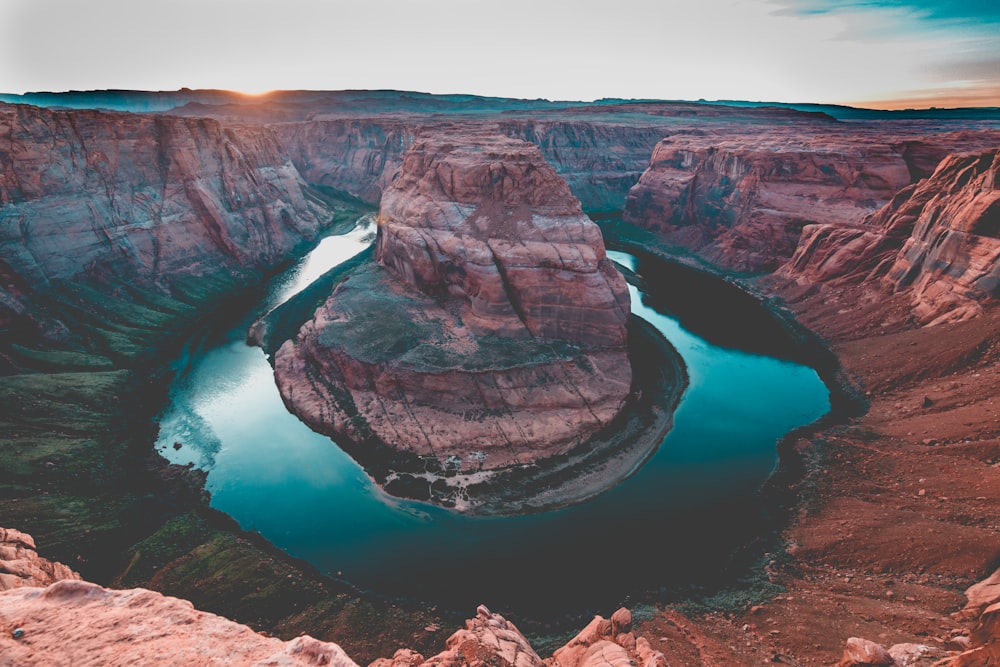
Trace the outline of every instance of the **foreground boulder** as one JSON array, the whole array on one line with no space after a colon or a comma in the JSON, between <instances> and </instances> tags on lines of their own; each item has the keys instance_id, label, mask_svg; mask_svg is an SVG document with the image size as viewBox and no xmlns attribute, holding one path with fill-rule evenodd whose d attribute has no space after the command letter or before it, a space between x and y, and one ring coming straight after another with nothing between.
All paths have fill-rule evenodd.
<instances>
[{"instance_id":1,"label":"foreground boulder","mask_svg":"<svg viewBox=\"0 0 1000 667\"><path fill-rule=\"evenodd\" d=\"M628 667L632 666L645 667L666 667L667 662L662 652L654 650L645 638L636 636L632 631L632 614L627 608L620 608L608 620L598 615L575 637L563 647L557 650L548 662L551 667Z\"/></svg>"},{"instance_id":2,"label":"foreground boulder","mask_svg":"<svg viewBox=\"0 0 1000 667\"><path fill-rule=\"evenodd\" d=\"M401 453L431 470L487 471L533 463L572 450L616 418L631 390L631 370L626 349L626 323L630 310L626 281L607 258L600 230L583 214L579 203L534 145L501 137L470 137L457 144L441 137L417 141L405 157L401 172L382 199L375 264L362 268L343 281L298 334L279 349L274 359L277 382L287 406L315 429L332 436L364 462L382 451Z\"/></svg>"}]
</instances>

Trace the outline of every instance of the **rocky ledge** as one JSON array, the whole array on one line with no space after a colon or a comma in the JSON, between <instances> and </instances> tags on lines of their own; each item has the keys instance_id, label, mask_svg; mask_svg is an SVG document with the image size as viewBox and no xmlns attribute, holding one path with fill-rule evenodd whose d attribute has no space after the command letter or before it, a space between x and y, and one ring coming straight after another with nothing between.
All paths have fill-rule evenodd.
<instances>
[{"instance_id":1,"label":"rocky ledge","mask_svg":"<svg viewBox=\"0 0 1000 667\"><path fill-rule=\"evenodd\" d=\"M0 528L0 591L18 588L44 586L66 579L79 580L80 576L62 563L54 562L38 556L33 538L28 534L12 529Z\"/></svg>"},{"instance_id":2,"label":"rocky ledge","mask_svg":"<svg viewBox=\"0 0 1000 667\"><path fill-rule=\"evenodd\" d=\"M413 468L475 475L532 464L571 451L613 421L631 392L632 374L626 347L630 304L625 280L606 256L601 232L582 212L579 202L533 144L495 136L472 136L456 142L438 136L417 141L405 157L401 171L381 200L375 264L358 269L342 282L293 339L281 346L274 358L277 383L289 408L315 429L330 435L361 458L379 448Z\"/></svg>"},{"instance_id":3,"label":"rocky ledge","mask_svg":"<svg viewBox=\"0 0 1000 667\"><path fill-rule=\"evenodd\" d=\"M118 665L214 665L358 667L336 643L320 641L305 634L288 641L255 632L250 628L217 615L197 610L190 602L141 588L114 590L81 580L64 565L38 558L32 537L18 531L0 528L1 549L15 543L32 562L46 562L57 576L36 578L17 588L0 591L0 655L4 665L64 665L112 667ZM633 633L632 612L622 607L607 620L597 615L580 633L544 661L517 627L503 616L481 605L473 618L446 640L445 650L429 659L409 647L397 650L392 658L378 658L368 667L441 667L467 665L494 665L500 667L601 667L605 665L665 667L667 659L646 639ZM0 566L5 565L6 552L0 551Z\"/></svg>"}]
</instances>

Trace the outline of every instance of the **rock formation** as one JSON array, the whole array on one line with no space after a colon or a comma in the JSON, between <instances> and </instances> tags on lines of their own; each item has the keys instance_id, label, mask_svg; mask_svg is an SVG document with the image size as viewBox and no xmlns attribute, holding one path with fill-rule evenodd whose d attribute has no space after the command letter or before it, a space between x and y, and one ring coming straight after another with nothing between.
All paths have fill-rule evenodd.
<instances>
[{"instance_id":1,"label":"rock formation","mask_svg":"<svg viewBox=\"0 0 1000 667\"><path fill-rule=\"evenodd\" d=\"M44 563L45 576L37 576L0 591L0 653L6 664L103 666L128 665L257 665L358 667L337 644L320 641L305 634L287 642L255 632L248 627L195 609L190 602L140 588L114 591L82 580L62 564L36 560L32 537L16 530L0 528L0 553L6 560L8 545L16 545L19 559L29 552L35 561ZM510 667L600 667L605 664L619 666L666 667L664 654L651 648L647 640L632 633L632 616L628 609L618 609L608 621L599 616L549 660L542 660L514 623L480 605L475 617L448 638L444 651L428 659L411 649L399 649L391 659L377 659L369 667L457 667L477 664Z\"/></svg>"},{"instance_id":2,"label":"rock formation","mask_svg":"<svg viewBox=\"0 0 1000 667\"><path fill-rule=\"evenodd\" d=\"M43 588L29 587L0 592L0 652L9 665L65 665L102 667L120 665L242 665L262 667L266 665L352 667L357 665L335 644L318 641L306 635L287 642L258 634L248 627L215 615L195 610L189 602L144 589L110 590L89 582L65 580Z\"/></svg>"},{"instance_id":3,"label":"rock formation","mask_svg":"<svg viewBox=\"0 0 1000 667\"><path fill-rule=\"evenodd\" d=\"M951 648L981 649L960 664L974 664L986 654L970 628L957 635L943 615L957 607L955 591L992 569L997 511L995 408L1000 314L984 300L984 314L934 329L896 333L877 324L884 311L915 296L926 321L973 316L993 274L968 263L963 248L983 249L996 236L953 223L963 215L942 202L937 220L916 224L936 196L915 197L943 155L997 147L997 130L961 120L901 121L899 114L811 129L790 113L748 126L747 115L709 119L702 104L507 110L467 113L461 100L425 112L399 104L391 115L379 107L345 113L339 100L313 112L261 109L239 118L210 113L209 104L188 108L188 117L52 110L0 104L0 348L8 347L19 320L40 316L33 294L80 272L127 274L165 285L176 275L233 274L242 263L271 263L323 225L327 211L312 195L327 188L375 202L389 186L413 137L429 128L462 134L478 128L531 140L590 209L612 209L649 158L650 143L669 136L669 145L694 157L657 191L652 166L628 211L632 221L666 230L666 237L732 269L767 270L790 256L800 226L806 231L792 274L815 300L793 302L798 318L824 335L870 394L871 409L862 421L798 439L794 449L804 452L811 491L788 535L787 568L778 583L788 592L733 618L712 615L656 630L653 638L691 633L691 661L671 656L671 664L834 663L849 636L934 643ZM53 405L116 405L135 384L100 385L81 397L63 391L69 375L52 376L50 396L37 388L52 363L20 366L0 358L0 374L9 394L26 396L26 420L11 427L12 408L3 414L5 515L36 523L88 568L111 548L120 561L129 541L143 539L150 514L121 499L134 494L135 454L144 444L108 427L86 432L87 420L70 425ZM194 539L177 552L198 576L175 575L175 591L196 594L210 581L216 607L272 630L281 623L245 613L247 599L262 608L275 600L292 610L288 588L269 594L232 584L236 577ZM891 235L865 216L889 201L905 171L909 179L885 213L900 224ZM75 297L82 308L125 294L120 282ZM642 212L644 207L693 212L686 227ZM855 283L900 291L889 302L882 291L860 304ZM140 324L176 336L178 320L165 317ZM785 142L792 169L764 159L756 174L747 162L783 154ZM986 178L978 163L964 172L987 193ZM300 614L294 633L319 625L309 613ZM138 520L123 531L113 524L125 509ZM0 652L25 649L0 634ZM897 645L887 651L901 665L910 660ZM277 582L294 566L277 558ZM150 579L164 565L153 562L142 576ZM39 441L55 462L35 456ZM956 187L968 205L979 195ZM728 179L727 165L734 165L739 189ZM411 651L398 662L421 664ZM783 557L766 568L781 574ZM704 644L705 628L720 630ZM104 312L83 314L103 323ZM668 190L688 199L669 201ZM832 219L833 209L852 219Z\"/></svg>"},{"instance_id":4,"label":"rock formation","mask_svg":"<svg viewBox=\"0 0 1000 667\"><path fill-rule=\"evenodd\" d=\"M818 127L804 124L791 127L761 127L756 135L738 126L728 131L685 132L666 137L656 146L646 171L629 193L623 217L628 222L658 232L667 242L692 250L723 269L750 272L770 272L781 266L795 252L803 228L813 225L856 224L888 202L902 188L932 173L938 162L950 152L981 147L983 138L960 134L932 136L893 136L891 130L875 132L868 128ZM864 242L852 237L854 245Z\"/></svg>"},{"instance_id":5,"label":"rock formation","mask_svg":"<svg viewBox=\"0 0 1000 667\"><path fill-rule=\"evenodd\" d=\"M896 150L884 145L858 145L834 136L820 138L807 128L797 129L795 133L771 130L766 136L752 138L747 135L694 137L686 135L668 137L656 146L646 172L629 194L624 217L629 222L657 231L673 242L698 250L704 257L726 268L752 272L773 270L792 253L802 227L806 224L860 219L911 181L907 165Z\"/></svg>"},{"instance_id":6,"label":"rock formation","mask_svg":"<svg viewBox=\"0 0 1000 667\"><path fill-rule=\"evenodd\" d=\"M276 378L287 405L315 429L358 443L376 441L415 456L436 458L440 466L489 470L537 461L572 449L615 418L630 391L631 371L625 348L629 300L625 282L606 257L600 230L583 215L579 203L533 145L494 136L479 136L453 143L441 137L418 140L405 157L400 175L382 197L376 255L378 265L356 272L340 285L293 341L286 342L275 355Z\"/></svg>"},{"instance_id":7,"label":"rock formation","mask_svg":"<svg viewBox=\"0 0 1000 667\"><path fill-rule=\"evenodd\" d=\"M964 609L951 615L956 622L971 624L971 630L959 628L953 631L947 648L953 649L947 652L938 647L919 644L897 644L888 649L877 643L866 639L855 637L848 639L842 660L837 667L866 667L870 665L886 667L906 667L933 663L934 667L981 667L1000 664L1000 569L988 578L970 587L966 592L967 603Z\"/></svg>"},{"instance_id":8,"label":"rock formation","mask_svg":"<svg viewBox=\"0 0 1000 667\"><path fill-rule=\"evenodd\" d=\"M50 561L38 556L33 538L28 534L12 529L0 528L0 591L17 588L46 586L52 583L63 580L80 580L80 575L61 563Z\"/></svg>"},{"instance_id":9,"label":"rock formation","mask_svg":"<svg viewBox=\"0 0 1000 667\"><path fill-rule=\"evenodd\" d=\"M630 665L641 667L664 667L668 664L663 653L652 648L648 640L643 637L637 636L632 632L632 614L627 608L620 608L608 620L598 615L577 635L563 647L555 651L548 663L549 667L601 667L606 665L614 667L626 667Z\"/></svg>"},{"instance_id":10,"label":"rock formation","mask_svg":"<svg viewBox=\"0 0 1000 667\"><path fill-rule=\"evenodd\" d=\"M979 312L982 299L997 296L1000 285L1000 150L975 155L951 156L944 160L930 177L900 190L890 203L858 224L830 224L806 226L798 249L782 273L800 282L833 284L886 283L895 291L909 293L915 318L923 324L965 320Z\"/></svg>"}]
</instances>

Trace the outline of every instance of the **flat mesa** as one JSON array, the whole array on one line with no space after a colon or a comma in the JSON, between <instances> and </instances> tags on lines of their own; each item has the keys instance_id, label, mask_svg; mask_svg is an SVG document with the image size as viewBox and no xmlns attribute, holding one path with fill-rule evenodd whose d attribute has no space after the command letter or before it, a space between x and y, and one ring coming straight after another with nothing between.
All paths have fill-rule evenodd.
<instances>
[{"instance_id":1,"label":"flat mesa","mask_svg":"<svg viewBox=\"0 0 1000 667\"><path fill-rule=\"evenodd\" d=\"M309 321L275 355L275 377L287 406L316 430L329 434L362 460L377 451L411 472L483 474L544 461L574 450L615 419L627 401L632 383L626 326L631 307L625 280L607 257L599 228L584 215L579 202L533 144L496 136L475 136L456 141L437 136L417 141L405 157L400 174L381 199L375 263L360 268L343 280Z\"/></svg>"}]
</instances>

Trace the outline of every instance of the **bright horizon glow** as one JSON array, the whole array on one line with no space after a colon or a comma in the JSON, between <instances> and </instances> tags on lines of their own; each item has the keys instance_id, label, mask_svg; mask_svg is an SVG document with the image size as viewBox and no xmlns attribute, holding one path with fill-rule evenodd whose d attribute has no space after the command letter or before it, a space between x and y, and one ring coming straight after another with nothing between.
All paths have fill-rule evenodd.
<instances>
[{"instance_id":1,"label":"bright horizon glow","mask_svg":"<svg viewBox=\"0 0 1000 667\"><path fill-rule=\"evenodd\" d=\"M285 0L280 5L262 0L177 0L163 4L130 0L6 0L0 9L0 93L114 89L137 90L221 89L256 97L278 90L388 89L517 98L590 101L598 98L716 100L834 103L877 108L1000 106L1000 9L980 0L947 3L947 11L926 0L716 0L695 1L619 0L614 4L582 0L569 7L553 0L507 0L503 5L476 0Z\"/></svg>"}]
</instances>

